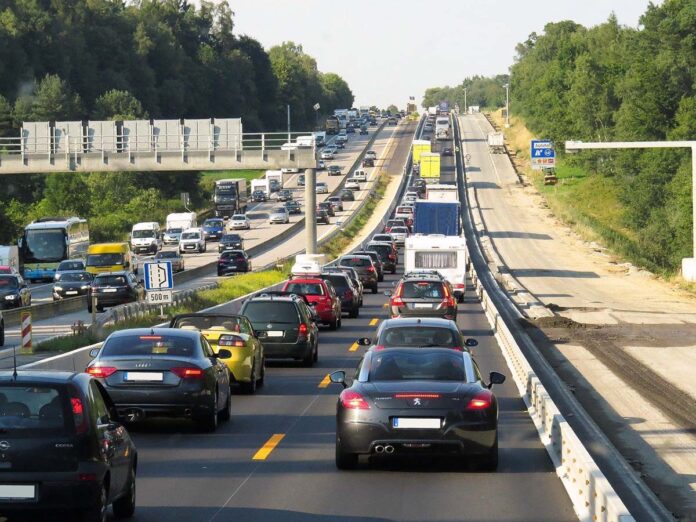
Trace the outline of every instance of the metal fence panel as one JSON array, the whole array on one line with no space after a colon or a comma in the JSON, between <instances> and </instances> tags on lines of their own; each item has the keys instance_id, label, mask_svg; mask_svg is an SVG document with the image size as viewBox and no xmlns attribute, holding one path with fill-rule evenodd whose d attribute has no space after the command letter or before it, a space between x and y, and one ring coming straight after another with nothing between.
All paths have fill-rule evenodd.
<instances>
[{"instance_id":1,"label":"metal fence panel","mask_svg":"<svg viewBox=\"0 0 696 522\"><path fill-rule=\"evenodd\" d=\"M242 125L241 118L216 118L214 121L213 131L214 135L214 148L220 150L242 150Z\"/></svg>"},{"instance_id":2,"label":"metal fence panel","mask_svg":"<svg viewBox=\"0 0 696 522\"><path fill-rule=\"evenodd\" d=\"M122 123L122 147L124 151L139 152L147 152L152 150L152 127L149 120L129 120Z\"/></svg>"},{"instance_id":3,"label":"metal fence panel","mask_svg":"<svg viewBox=\"0 0 696 522\"><path fill-rule=\"evenodd\" d=\"M39 153L48 154L50 151L51 136L50 131L50 126L49 122L23 122L21 132L24 153Z\"/></svg>"},{"instance_id":4,"label":"metal fence panel","mask_svg":"<svg viewBox=\"0 0 696 522\"><path fill-rule=\"evenodd\" d=\"M157 150L164 151L180 151L182 143L181 126L180 120L153 120L153 137Z\"/></svg>"},{"instance_id":5,"label":"metal fence panel","mask_svg":"<svg viewBox=\"0 0 696 522\"><path fill-rule=\"evenodd\" d=\"M111 152L117 152L117 142L116 121L88 121L86 132L85 152L98 152L102 151Z\"/></svg>"},{"instance_id":6,"label":"metal fence panel","mask_svg":"<svg viewBox=\"0 0 696 522\"><path fill-rule=\"evenodd\" d=\"M212 119L194 119L192 120L184 120L183 132L184 134L184 143L187 150L200 151L208 151L211 145L212 133Z\"/></svg>"},{"instance_id":7,"label":"metal fence panel","mask_svg":"<svg viewBox=\"0 0 696 522\"><path fill-rule=\"evenodd\" d=\"M83 152L83 127L81 121L63 121L65 122L56 121L53 130L53 149L55 153L76 152L74 151Z\"/></svg>"}]
</instances>

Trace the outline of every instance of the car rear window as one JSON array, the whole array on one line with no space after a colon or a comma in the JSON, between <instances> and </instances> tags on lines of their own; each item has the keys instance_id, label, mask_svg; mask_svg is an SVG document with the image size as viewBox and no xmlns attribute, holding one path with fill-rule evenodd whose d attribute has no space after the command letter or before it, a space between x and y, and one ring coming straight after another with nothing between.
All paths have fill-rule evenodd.
<instances>
[{"instance_id":1,"label":"car rear window","mask_svg":"<svg viewBox=\"0 0 696 522\"><path fill-rule=\"evenodd\" d=\"M445 352L445 351L418 353L412 351L406 352L398 350L387 350L375 353L370 362L369 377L369 382L383 381L422 380L453 381L465 381L464 361L461 353L457 351Z\"/></svg>"},{"instance_id":2,"label":"car rear window","mask_svg":"<svg viewBox=\"0 0 696 522\"><path fill-rule=\"evenodd\" d=\"M391 246L387 245L376 245L372 244L374 245L368 245L369 249L375 251L379 254L382 259L384 259L388 257L388 255L392 253L392 249Z\"/></svg>"},{"instance_id":3,"label":"car rear window","mask_svg":"<svg viewBox=\"0 0 696 522\"><path fill-rule=\"evenodd\" d=\"M324 295L324 290L322 285L318 283L303 283L295 282L297 283L289 282L283 291L287 292L305 295Z\"/></svg>"},{"instance_id":4,"label":"car rear window","mask_svg":"<svg viewBox=\"0 0 696 522\"><path fill-rule=\"evenodd\" d=\"M68 270L80 270L84 268L84 264L80 261L64 261L59 264L58 269L59 270L63 271Z\"/></svg>"},{"instance_id":5,"label":"car rear window","mask_svg":"<svg viewBox=\"0 0 696 522\"><path fill-rule=\"evenodd\" d=\"M69 425L67 415L69 413L64 389L40 384L14 384L0 385L0 429L3 437L43 435L66 433Z\"/></svg>"},{"instance_id":6,"label":"car rear window","mask_svg":"<svg viewBox=\"0 0 696 522\"><path fill-rule=\"evenodd\" d=\"M371 260L369 259L354 257L344 257L339 261L339 265L343 266L356 267L364 267L371 266Z\"/></svg>"},{"instance_id":7,"label":"car rear window","mask_svg":"<svg viewBox=\"0 0 696 522\"><path fill-rule=\"evenodd\" d=\"M253 323L276 323L295 324L299 322L298 312L295 304L287 301L256 301L247 303L243 310L243 314Z\"/></svg>"},{"instance_id":8,"label":"car rear window","mask_svg":"<svg viewBox=\"0 0 696 522\"><path fill-rule=\"evenodd\" d=\"M122 275L107 275L103 276L97 276L94 281L97 286L124 286L127 284L126 277Z\"/></svg>"},{"instance_id":9,"label":"car rear window","mask_svg":"<svg viewBox=\"0 0 696 522\"><path fill-rule=\"evenodd\" d=\"M380 234L373 236L373 240L376 241L382 241L391 243L393 241L393 237L390 235L378 235Z\"/></svg>"},{"instance_id":10,"label":"car rear window","mask_svg":"<svg viewBox=\"0 0 696 522\"><path fill-rule=\"evenodd\" d=\"M443 284L440 282L418 281L405 281L402 285L400 294L402 298L437 298L441 299L445 296Z\"/></svg>"},{"instance_id":11,"label":"car rear window","mask_svg":"<svg viewBox=\"0 0 696 522\"><path fill-rule=\"evenodd\" d=\"M377 344L389 347L462 347L458 333L448 328L419 325L420 326L405 326L389 328L385 329L381 334Z\"/></svg>"},{"instance_id":12,"label":"car rear window","mask_svg":"<svg viewBox=\"0 0 696 522\"><path fill-rule=\"evenodd\" d=\"M147 335L149 334L137 335L133 334L108 338L101 351L100 357L127 356L143 357L160 356L197 357L200 353L200 348L193 338L177 335L157 334Z\"/></svg>"},{"instance_id":13,"label":"car rear window","mask_svg":"<svg viewBox=\"0 0 696 522\"><path fill-rule=\"evenodd\" d=\"M178 257L178 253L174 251L161 251L154 257L157 259L169 259Z\"/></svg>"},{"instance_id":14,"label":"car rear window","mask_svg":"<svg viewBox=\"0 0 696 522\"><path fill-rule=\"evenodd\" d=\"M406 213L410 214L413 213L413 208L408 206L402 206L397 208L396 213L401 214Z\"/></svg>"},{"instance_id":15,"label":"car rear window","mask_svg":"<svg viewBox=\"0 0 696 522\"><path fill-rule=\"evenodd\" d=\"M250 333L247 322L239 317L231 317L222 315L218 316L217 315L211 316L188 316L179 318L173 323L172 327L177 328L194 328L197 330L208 330L212 328L222 328L228 331L246 333Z\"/></svg>"},{"instance_id":16,"label":"car rear window","mask_svg":"<svg viewBox=\"0 0 696 522\"><path fill-rule=\"evenodd\" d=\"M335 274L337 275L322 275L323 279L330 282L334 287L338 291L342 291L350 287L349 286L347 276L341 275Z\"/></svg>"},{"instance_id":17,"label":"car rear window","mask_svg":"<svg viewBox=\"0 0 696 522\"><path fill-rule=\"evenodd\" d=\"M242 252L236 251L226 251L222 253L221 252L220 258L225 260L229 260L233 259L238 260L245 260L244 256Z\"/></svg>"}]
</instances>

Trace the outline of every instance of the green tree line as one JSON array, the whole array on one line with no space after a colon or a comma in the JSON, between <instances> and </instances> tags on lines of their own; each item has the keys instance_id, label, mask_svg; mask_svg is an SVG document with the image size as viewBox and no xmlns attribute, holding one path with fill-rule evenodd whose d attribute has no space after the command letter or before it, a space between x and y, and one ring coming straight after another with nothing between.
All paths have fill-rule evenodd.
<instances>
[{"instance_id":1,"label":"green tree line","mask_svg":"<svg viewBox=\"0 0 696 522\"><path fill-rule=\"evenodd\" d=\"M622 27L613 15L603 24L588 28L571 21L546 24L543 34L532 33L527 40L517 46L517 57L511 69L511 110L522 117L528 127L538 136L551 139L560 144L569 139L589 141L696 140L696 57L694 39L696 20L693 0L667 0L661 5L650 5L641 18L639 28ZM641 255L654 267L676 271L682 257L692 257L692 239L691 157L685 149L648 149L639 151L585 152L567 160L597 175L610 176L619 190L620 203L625 207L624 224Z\"/></svg>"},{"instance_id":2,"label":"green tree line","mask_svg":"<svg viewBox=\"0 0 696 522\"><path fill-rule=\"evenodd\" d=\"M422 104L424 108L436 106L443 101L448 102L451 108L458 104L463 112L465 105L491 109L500 107L505 105L505 90L504 86L508 81L508 75L500 75L490 78L477 75L465 78L461 84L453 87L434 87L426 90Z\"/></svg>"},{"instance_id":3,"label":"green tree line","mask_svg":"<svg viewBox=\"0 0 696 522\"><path fill-rule=\"evenodd\" d=\"M22 121L63 121L107 119L241 117L246 132L284 130L286 125L286 104L291 106L293 130L312 130L319 116L312 106L319 102L322 113L331 113L335 108L352 106L354 97L347 83L338 74L319 71L315 60L304 52L301 46L288 41L267 51L252 37L234 34L233 14L226 2L201 2L199 8L185 0L138 0L126 3L109 0L80 0L41 2L34 0L9 0L0 3L0 137L18 137ZM0 185L0 243L7 244L15 239L29 220L46 215L78 215L89 218L95 239L112 239L123 233L131 223L148 216L164 216L169 210L178 208L178 193L187 190L200 205L205 195L199 186L199 173L119 173L115 174L70 174L3 176Z\"/></svg>"}]
</instances>

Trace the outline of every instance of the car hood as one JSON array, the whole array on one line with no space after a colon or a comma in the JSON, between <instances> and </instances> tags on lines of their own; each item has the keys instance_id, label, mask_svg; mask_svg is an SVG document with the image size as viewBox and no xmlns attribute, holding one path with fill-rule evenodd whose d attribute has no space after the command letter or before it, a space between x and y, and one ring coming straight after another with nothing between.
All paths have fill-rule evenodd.
<instances>
[{"instance_id":1,"label":"car hood","mask_svg":"<svg viewBox=\"0 0 696 522\"><path fill-rule=\"evenodd\" d=\"M58 281L53 284L66 290L73 289L80 289L85 286L89 287L91 285L89 281L71 282L66 282Z\"/></svg>"},{"instance_id":2,"label":"car hood","mask_svg":"<svg viewBox=\"0 0 696 522\"><path fill-rule=\"evenodd\" d=\"M0 290L0 297L1 297L9 295L14 295L18 294L19 290L17 289L2 289L4 290Z\"/></svg>"}]
</instances>

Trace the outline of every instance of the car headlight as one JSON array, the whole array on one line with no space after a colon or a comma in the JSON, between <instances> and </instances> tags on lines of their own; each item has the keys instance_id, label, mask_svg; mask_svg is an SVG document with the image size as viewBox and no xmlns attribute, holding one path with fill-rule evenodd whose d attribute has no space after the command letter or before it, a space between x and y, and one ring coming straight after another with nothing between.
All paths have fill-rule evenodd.
<instances>
[{"instance_id":1,"label":"car headlight","mask_svg":"<svg viewBox=\"0 0 696 522\"><path fill-rule=\"evenodd\" d=\"M82 285L81 288L83 290L89 289L90 287L90 285Z\"/></svg>"},{"instance_id":2,"label":"car headlight","mask_svg":"<svg viewBox=\"0 0 696 522\"><path fill-rule=\"evenodd\" d=\"M14 300L19 296L13 295L8 295L4 297L6 298L4 299L9 300Z\"/></svg>"},{"instance_id":3,"label":"car headlight","mask_svg":"<svg viewBox=\"0 0 696 522\"><path fill-rule=\"evenodd\" d=\"M63 290L62 287L58 286L54 286L53 289L55 291L61 291Z\"/></svg>"}]
</instances>

